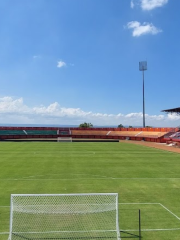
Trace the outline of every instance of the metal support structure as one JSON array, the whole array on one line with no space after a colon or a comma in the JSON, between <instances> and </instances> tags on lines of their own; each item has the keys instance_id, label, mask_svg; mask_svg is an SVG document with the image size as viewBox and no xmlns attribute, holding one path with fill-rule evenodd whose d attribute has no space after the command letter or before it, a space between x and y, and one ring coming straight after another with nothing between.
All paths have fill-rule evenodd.
<instances>
[{"instance_id":1,"label":"metal support structure","mask_svg":"<svg viewBox=\"0 0 180 240\"><path fill-rule=\"evenodd\" d=\"M143 75L143 127L144 129L146 125L145 124L145 104L144 91L144 70L142 71Z\"/></svg>"},{"instance_id":2,"label":"metal support structure","mask_svg":"<svg viewBox=\"0 0 180 240\"><path fill-rule=\"evenodd\" d=\"M141 240L142 236L141 235L141 212L139 208L139 240Z\"/></svg>"},{"instance_id":3,"label":"metal support structure","mask_svg":"<svg viewBox=\"0 0 180 240\"><path fill-rule=\"evenodd\" d=\"M145 98L144 83L144 71L147 70L147 62L145 61L141 62L139 62L139 70L142 71L143 77L143 128L145 128Z\"/></svg>"}]
</instances>

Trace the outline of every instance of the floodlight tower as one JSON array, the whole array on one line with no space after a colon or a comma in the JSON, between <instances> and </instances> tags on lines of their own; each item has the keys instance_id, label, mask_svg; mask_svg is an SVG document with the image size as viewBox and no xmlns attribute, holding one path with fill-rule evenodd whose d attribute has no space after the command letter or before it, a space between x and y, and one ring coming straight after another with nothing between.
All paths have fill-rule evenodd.
<instances>
[{"instance_id":1,"label":"floodlight tower","mask_svg":"<svg viewBox=\"0 0 180 240\"><path fill-rule=\"evenodd\" d=\"M143 128L145 128L145 106L144 91L144 71L148 70L147 69L147 62L146 61L143 61L139 62L139 70L142 71L143 75Z\"/></svg>"}]
</instances>

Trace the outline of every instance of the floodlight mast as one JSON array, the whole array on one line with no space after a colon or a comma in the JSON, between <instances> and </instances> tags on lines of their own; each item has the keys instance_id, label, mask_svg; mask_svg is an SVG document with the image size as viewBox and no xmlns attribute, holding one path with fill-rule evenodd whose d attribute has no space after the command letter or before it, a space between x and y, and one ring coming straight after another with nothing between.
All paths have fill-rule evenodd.
<instances>
[{"instance_id":1,"label":"floodlight mast","mask_svg":"<svg viewBox=\"0 0 180 240\"><path fill-rule=\"evenodd\" d=\"M147 69L147 62L146 61L143 61L139 62L139 70L142 71L143 77L143 128L145 128L145 105L144 90L144 71L148 70Z\"/></svg>"}]
</instances>

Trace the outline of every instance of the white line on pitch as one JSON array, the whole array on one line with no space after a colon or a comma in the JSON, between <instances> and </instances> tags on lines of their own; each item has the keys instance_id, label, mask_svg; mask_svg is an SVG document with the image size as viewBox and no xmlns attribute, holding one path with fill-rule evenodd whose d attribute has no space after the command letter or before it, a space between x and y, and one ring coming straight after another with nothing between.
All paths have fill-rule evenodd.
<instances>
[{"instance_id":1,"label":"white line on pitch","mask_svg":"<svg viewBox=\"0 0 180 240\"><path fill-rule=\"evenodd\" d=\"M180 180L180 178L120 178L116 177L118 178L114 177L108 177L108 179L123 179L121 180L126 179L124 180L128 179L126 180L132 180L130 179L135 180L142 180L140 179L145 180L177 180L175 179Z\"/></svg>"},{"instance_id":2,"label":"white line on pitch","mask_svg":"<svg viewBox=\"0 0 180 240\"><path fill-rule=\"evenodd\" d=\"M140 230L145 232L146 231L175 231L180 230L180 228L173 228L171 229L142 229ZM139 232L139 230L135 229L137 230L133 229L129 229L123 230L121 228L121 231L125 231L129 232L127 231L135 232Z\"/></svg>"},{"instance_id":3,"label":"white line on pitch","mask_svg":"<svg viewBox=\"0 0 180 240\"><path fill-rule=\"evenodd\" d=\"M167 208L163 205L164 204L158 203L171 214L179 220L180 220L180 218Z\"/></svg>"},{"instance_id":4,"label":"white line on pitch","mask_svg":"<svg viewBox=\"0 0 180 240\"><path fill-rule=\"evenodd\" d=\"M120 203L118 204L131 205L129 204L138 205L142 205L142 204L146 205L150 204L149 205L153 204L156 205L154 204L159 205L162 207L175 217L179 220L180 220L180 218L166 207L162 204L160 203Z\"/></svg>"},{"instance_id":5,"label":"white line on pitch","mask_svg":"<svg viewBox=\"0 0 180 240\"><path fill-rule=\"evenodd\" d=\"M144 205L142 204L146 205L150 204L148 205L157 204L159 205L161 203L118 203L120 204L131 205L129 204L140 205Z\"/></svg>"},{"instance_id":6,"label":"white line on pitch","mask_svg":"<svg viewBox=\"0 0 180 240\"><path fill-rule=\"evenodd\" d=\"M62 181L66 180L67 181L84 180L180 180L180 178L123 178L107 177L101 177L97 178L99 177L95 178L74 178L70 179L62 178L46 179L45 178L40 179L36 178L32 179L28 178L7 179L0 179L0 181L58 181L56 180Z\"/></svg>"},{"instance_id":7,"label":"white line on pitch","mask_svg":"<svg viewBox=\"0 0 180 240\"><path fill-rule=\"evenodd\" d=\"M140 230L144 232L147 231L145 232L152 231L179 231L180 229L180 228L174 228L170 229L142 229ZM139 230L128 229L126 230L120 230L122 231L126 231L129 232L127 231L135 232L139 232ZM5 235L9 234L9 232L0 232L0 235Z\"/></svg>"}]
</instances>

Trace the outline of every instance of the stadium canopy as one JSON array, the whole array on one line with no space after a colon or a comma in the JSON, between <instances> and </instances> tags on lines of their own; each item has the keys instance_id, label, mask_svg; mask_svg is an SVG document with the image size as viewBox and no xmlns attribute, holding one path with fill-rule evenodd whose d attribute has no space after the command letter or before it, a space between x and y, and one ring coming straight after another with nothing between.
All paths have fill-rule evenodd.
<instances>
[{"instance_id":1,"label":"stadium canopy","mask_svg":"<svg viewBox=\"0 0 180 240\"><path fill-rule=\"evenodd\" d=\"M160 112L171 113L175 113L180 115L180 107L176 108L175 108L163 110Z\"/></svg>"}]
</instances>

